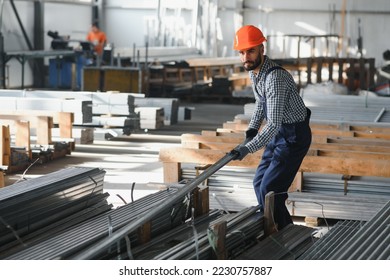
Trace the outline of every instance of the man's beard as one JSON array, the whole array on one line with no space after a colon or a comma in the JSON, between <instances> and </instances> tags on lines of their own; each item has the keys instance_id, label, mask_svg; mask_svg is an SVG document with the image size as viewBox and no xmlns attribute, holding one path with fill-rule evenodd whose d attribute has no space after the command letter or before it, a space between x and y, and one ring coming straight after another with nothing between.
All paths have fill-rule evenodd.
<instances>
[{"instance_id":1,"label":"man's beard","mask_svg":"<svg viewBox=\"0 0 390 280\"><path fill-rule=\"evenodd\" d=\"M245 61L243 64L243 66L246 71L250 71L255 69L261 65L261 55L260 55L253 61Z\"/></svg>"}]
</instances>

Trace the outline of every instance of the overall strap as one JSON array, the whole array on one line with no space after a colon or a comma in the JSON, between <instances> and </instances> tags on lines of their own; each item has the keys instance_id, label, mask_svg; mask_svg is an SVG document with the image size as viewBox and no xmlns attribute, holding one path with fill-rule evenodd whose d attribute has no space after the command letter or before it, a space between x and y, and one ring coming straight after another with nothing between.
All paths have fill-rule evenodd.
<instances>
[{"instance_id":1,"label":"overall strap","mask_svg":"<svg viewBox=\"0 0 390 280\"><path fill-rule=\"evenodd\" d=\"M274 66L268 69L265 75L265 79L267 78L268 74L274 70L278 69L285 70L282 66L276 65L278 66Z\"/></svg>"},{"instance_id":2,"label":"overall strap","mask_svg":"<svg viewBox=\"0 0 390 280\"><path fill-rule=\"evenodd\" d=\"M266 100L266 96L264 93L264 97L260 98L262 99L263 110L265 119L267 120L267 109ZM264 81L265 79L266 81L268 74L277 69L286 70L283 67L279 66L274 66L270 68L269 68L265 74L265 78Z\"/></svg>"}]
</instances>

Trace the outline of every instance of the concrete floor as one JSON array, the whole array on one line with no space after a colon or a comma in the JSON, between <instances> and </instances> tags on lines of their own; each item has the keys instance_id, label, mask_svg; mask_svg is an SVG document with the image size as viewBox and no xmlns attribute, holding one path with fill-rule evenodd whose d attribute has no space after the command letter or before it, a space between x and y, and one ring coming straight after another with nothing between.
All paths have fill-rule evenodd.
<instances>
[{"instance_id":1,"label":"concrete floor","mask_svg":"<svg viewBox=\"0 0 390 280\"><path fill-rule=\"evenodd\" d=\"M121 197L127 202L131 202L131 189L134 182L133 200L157 190L156 184L163 183L163 170L158 158L160 148L180 146L180 135L184 133L200 134L202 130L214 130L221 127L224 122L233 120L236 115L244 112L244 105L194 103L196 104L180 104L180 105L194 108L190 120L185 120L158 130L150 130L146 133L142 131L128 136L123 136L107 141L95 140L93 144L84 145L76 143L76 148L70 155L45 163L36 163L27 170L4 176L6 187L20 180L26 180L65 168L75 166L82 166L102 168L106 171L104 186L105 191L110 193L109 201L116 207L124 204Z\"/></svg>"}]
</instances>

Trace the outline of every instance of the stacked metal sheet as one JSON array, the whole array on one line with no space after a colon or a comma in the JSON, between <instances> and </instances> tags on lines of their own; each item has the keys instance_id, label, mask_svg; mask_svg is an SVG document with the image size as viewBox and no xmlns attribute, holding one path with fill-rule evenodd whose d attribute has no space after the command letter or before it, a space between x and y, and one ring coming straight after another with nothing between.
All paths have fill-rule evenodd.
<instances>
[{"instance_id":1,"label":"stacked metal sheet","mask_svg":"<svg viewBox=\"0 0 390 280\"><path fill-rule=\"evenodd\" d=\"M103 183L105 171L97 168L88 168L77 167L73 168L68 168L53 172L47 175L19 182L4 188L0 189L0 250L2 255L6 254L18 248L23 248L37 238L42 238L49 229L56 231L64 227L72 225L79 221L102 212L107 211L110 207L107 203L106 199L108 195L103 193ZM70 221L69 217L74 217Z\"/></svg>"},{"instance_id":2,"label":"stacked metal sheet","mask_svg":"<svg viewBox=\"0 0 390 280\"><path fill-rule=\"evenodd\" d=\"M323 237L300 257L300 259L310 259L323 260L327 259L334 260L389 260L390 258L390 208L390 200L367 222L360 222L344 221L337 224Z\"/></svg>"}]
</instances>

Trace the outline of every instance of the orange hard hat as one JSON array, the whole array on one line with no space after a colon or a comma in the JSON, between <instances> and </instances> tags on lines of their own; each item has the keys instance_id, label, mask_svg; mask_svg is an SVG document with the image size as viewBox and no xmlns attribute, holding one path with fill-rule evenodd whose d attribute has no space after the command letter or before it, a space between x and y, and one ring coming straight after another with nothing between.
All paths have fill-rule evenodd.
<instances>
[{"instance_id":1,"label":"orange hard hat","mask_svg":"<svg viewBox=\"0 0 390 280\"><path fill-rule=\"evenodd\" d=\"M262 32L260 29L252 25L248 25L241 27L236 33L236 35L234 39L234 47L232 47L236 50L243 50L251 48L259 45L266 41L267 41Z\"/></svg>"}]
</instances>

